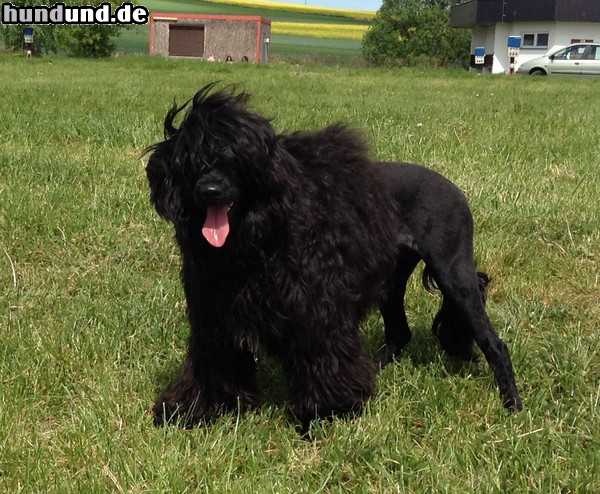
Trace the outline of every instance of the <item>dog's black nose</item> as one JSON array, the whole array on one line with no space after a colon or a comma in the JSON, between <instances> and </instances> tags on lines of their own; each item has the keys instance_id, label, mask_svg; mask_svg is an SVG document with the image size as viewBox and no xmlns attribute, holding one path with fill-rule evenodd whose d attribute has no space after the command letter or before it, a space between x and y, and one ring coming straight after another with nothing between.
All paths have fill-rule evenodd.
<instances>
[{"instance_id":1,"label":"dog's black nose","mask_svg":"<svg viewBox=\"0 0 600 494\"><path fill-rule=\"evenodd\" d=\"M200 177L196 182L193 193L194 200L198 206L203 207L213 205L220 206L232 203L236 201L238 192L233 182L225 175L219 171L213 170Z\"/></svg>"},{"instance_id":2,"label":"dog's black nose","mask_svg":"<svg viewBox=\"0 0 600 494\"><path fill-rule=\"evenodd\" d=\"M224 192L222 188L216 185L209 185L201 189L200 193L203 199L207 201L214 201L219 199L224 196Z\"/></svg>"},{"instance_id":3,"label":"dog's black nose","mask_svg":"<svg viewBox=\"0 0 600 494\"><path fill-rule=\"evenodd\" d=\"M199 205L219 204L226 200L225 197L227 189L222 185L214 181L202 183L197 184L194 191L194 198Z\"/></svg>"}]
</instances>

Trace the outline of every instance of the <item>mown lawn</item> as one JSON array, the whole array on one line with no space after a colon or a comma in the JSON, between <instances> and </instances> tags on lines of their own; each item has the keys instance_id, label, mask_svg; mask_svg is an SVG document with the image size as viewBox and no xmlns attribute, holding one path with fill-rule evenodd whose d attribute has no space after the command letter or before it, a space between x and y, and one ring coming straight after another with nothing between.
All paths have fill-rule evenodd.
<instances>
[{"instance_id":1,"label":"mown lawn","mask_svg":"<svg viewBox=\"0 0 600 494\"><path fill-rule=\"evenodd\" d=\"M0 55L0 488L1 492L233 492L237 493L550 492L600 492L600 328L599 288L600 107L599 80L487 77L444 71L358 69L279 65L217 64L136 56L97 61L51 58L30 59ZM439 300L421 289L415 276L407 308L415 334L402 359L379 374L378 393L360 418L314 426L315 441L301 440L287 417L277 363L261 358L264 404L257 413L235 414L190 431L154 428L149 410L157 393L175 373L183 355L187 333L177 251L169 225L160 220L149 204L142 149L161 138L161 121L174 100L185 101L204 83L215 80L241 83L253 94L252 107L272 118L280 131L314 128L342 119L364 130L372 142L374 157L422 162L453 179L470 197L476 224L476 249L479 263L493 278L489 301L490 317L510 348L525 411L508 417L502 408L491 373L484 361L462 366L442 355L429 328ZM383 339L381 319L375 313L364 325L365 344L373 355Z\"/></svg>"}]
</instances>

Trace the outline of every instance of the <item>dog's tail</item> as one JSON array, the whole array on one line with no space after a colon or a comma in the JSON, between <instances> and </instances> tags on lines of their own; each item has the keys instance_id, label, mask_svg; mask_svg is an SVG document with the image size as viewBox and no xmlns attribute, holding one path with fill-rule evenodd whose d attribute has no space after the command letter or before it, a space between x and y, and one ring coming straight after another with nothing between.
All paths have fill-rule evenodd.
<instances>
[{"instance_id":1,"label":"dog's tail","mask_svg":"<svg viewBox=\"0 0 600 494\"><path fill-rule=\"evenodd\" d=\"M431 271L427 265L426 265L423 271L422 276L422 282L425 289L431 293L439 289ZM490 282L491 282L491 278L486 273L481 271L477 271L478 283L481 296L483 303L485 304L487 297L487 288Z\"/></svg>"}]
</instances>

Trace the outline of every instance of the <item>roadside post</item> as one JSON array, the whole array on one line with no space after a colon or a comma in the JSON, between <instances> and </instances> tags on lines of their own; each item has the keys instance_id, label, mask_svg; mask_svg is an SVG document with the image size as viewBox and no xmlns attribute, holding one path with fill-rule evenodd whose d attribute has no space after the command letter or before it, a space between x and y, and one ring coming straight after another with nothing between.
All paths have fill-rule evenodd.
<instances>
[{"instance_id":1,"label":"roadside post","mask_svg":"<svg viewBox=\"0 0 600 494\"><path fill-rule=\"evenodd\" d=\"M28 58L34 55L35 51L34 40L34 35L35 33L33 28L29 27L25 27L23 30L23 34L24 42L27 48L26 52Z\"/></svg>"},{"instance_id":2,"label":"roadside post","mask_svg":"<svg viewBox=\"0 0 600 494\"><path fill-rule=\"evenodd\" d=\"M509 66L509 70L508 75L515 75L515 66L516 58L518 57L521 45L521 36L509 36L507 44L508 48Z\"/></svg>"},{"instance_id":3,"label":"roadside post","mask_svg":"<svg viewBox=\"0 0 600 494\"><path fill-rule=\"evenodd\" d=\"M475 59L474 61L476 65L483 65L485 61L485 47L476 47L474 51L474 55Z\"/></svg>"}]
</instances>

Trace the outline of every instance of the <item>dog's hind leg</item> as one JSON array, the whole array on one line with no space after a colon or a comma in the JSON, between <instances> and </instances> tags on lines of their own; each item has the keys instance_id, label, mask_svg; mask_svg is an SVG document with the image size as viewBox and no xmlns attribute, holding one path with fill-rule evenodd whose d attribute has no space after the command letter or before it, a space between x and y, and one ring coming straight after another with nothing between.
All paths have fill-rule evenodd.
<instances>
[{"instance_id":1,"label":"dog's hind leg","mask_svg":"<svg viewBox=\"0 0 600 494\"><path fill-rule=\"evenodd\" d=\"M438 338L442 347L447 354L455 358L468 361L476 361L477 357L473 348L474 339L472 333L461 319L461 315L454 310L454 306L442 293L442 302L439 310L434 318L432 326L432 331ZM423 283L428 291L432 291L436 286L428 265L423 272ZM483 301L485 304L485 291L487 283L483 287Z\"/></svg>"},{"instance_id":2,"label":"dog's hind leg","mask_svg":"<svg viewBox=\"0 0 600 494\"><path fill-rule=\"evenodd\" d=\"M411 332L408 323L404 304L407 282L419 261L420 261L420 256L414 252L406 250L398 257L395 271L385 300L380 309L384 321L385 331L385 343L378 354L378 358L379 364L382 368L399 355L403 347L407 345L411 338Z\"/></svg>"},{"instance_id":3,"label":"dog's hind leg","mask_svg":"<svg viewBox=\"0 0 600 494\"><path fill-rule=\"evenodd\" d=\"M485 287L488 277L475 271L475 262L469 256L465 256L463 261L456 262L450 266L430 266L432 275L444 298L441 309L434 322L434 328L443 347L450 354L459 352L459 356L468 357L473 340L479 346L492 370L497 381L504 406L512 410L520 410L522 406L515 382L514 373L507 345L500 339L492 325L485 310Z\"/></svg>"}]
</instances>

